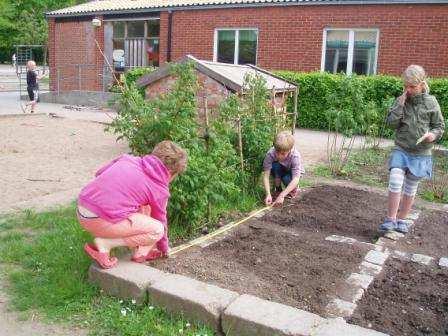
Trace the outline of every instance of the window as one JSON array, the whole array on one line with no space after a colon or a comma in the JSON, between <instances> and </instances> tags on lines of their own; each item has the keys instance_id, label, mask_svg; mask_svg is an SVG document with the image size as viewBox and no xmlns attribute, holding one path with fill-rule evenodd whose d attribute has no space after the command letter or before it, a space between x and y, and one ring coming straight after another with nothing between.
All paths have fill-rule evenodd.
<instances>
[{"instance_id":1,"label":"window","mask_svg":"<svg viewBox=\"0 0 448 336\"><path fill-rule=\"evenodd\" d=\"M378 42L378 30L352 29L326 29L324 31L321 70L333 73L343 72L349 75L353 73L360 75L371 75L376 73Z\"/></svg>"},{"instance_id":2,"label":"window","mask_svg":"<svg viewBox=\"0 0 448 336\"><path fill-rule=\"evenodd\" d=\"M235 64L256 64L258 32L256 29L219 29L215 31L214 46L214 61Z\"/></svg>"},{"instance_id":3,"label":"window","mask_svg":"<svg viewBox=\"0 0 448 336\"><path fill-rule=\"evenodd\" d=\"M124 52L125 66L129 67L140 66L149 66L147 65L159 66L159 44L160 22L159 18L150 18L152 19L128 21L116 21L112 23L113 31L113 50L123 50Z\"/></svg>"}]
</instances>

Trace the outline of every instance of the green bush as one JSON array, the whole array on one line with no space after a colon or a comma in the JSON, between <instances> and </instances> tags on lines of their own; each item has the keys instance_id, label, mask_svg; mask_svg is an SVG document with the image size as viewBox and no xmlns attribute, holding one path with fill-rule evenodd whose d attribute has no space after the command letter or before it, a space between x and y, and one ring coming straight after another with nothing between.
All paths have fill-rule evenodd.
<instances>
[{"instance_id":1,"label":"green bush","mask_svg":"<svg viewBox=\"0 0 448 336\"><path fill-rule=\"evenodd\" d=\"M157 69L154 67L139 67L133 69L126 72L124 78L125 78L125 82L127 86L132 86L130 85L136 84L137 80L144 75L145 75L152 72Z\"/></svg>"},{"instance_id":2,"label":"green bush","mask_svg":"<svg viewBox=\"0 0 448 336\"><path fill-rule=\"evenodd\" d=\"M346 76L342 74L333 74L317 72L311 73L300 73L288 71L276 71L280 76L299 85L298 125L305 128L327 130L329 125L327 121L326 112L332 108L335 102L331 98L340 86ZM383 108L391 99L400 95L403 89L400 77L381 75L375 76L352 76L352 83L359 88L358 92L362 95L365 102L374 104L383 111L383 115L379 118L377 127L381 129L387 109ZM441 107L445 120L448 120L448 78L438 78L436 79L431 79L429 83L432 95L436 97ZM288 102L288 109L292 111L292 98ZM443 139L448 144L448 132L446 132ZM392 132L387 130L384 135L391 136Z\"/></svg>"}]
</instances>

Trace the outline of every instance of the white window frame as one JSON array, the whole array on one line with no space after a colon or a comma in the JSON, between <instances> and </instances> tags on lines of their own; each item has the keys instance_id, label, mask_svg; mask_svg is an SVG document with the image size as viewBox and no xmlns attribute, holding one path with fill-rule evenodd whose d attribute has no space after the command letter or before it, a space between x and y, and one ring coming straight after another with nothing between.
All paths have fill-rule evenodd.
<instances>
[{"instance_id":1,"label":"white window frame","mask_svg":"<svg viewBox=\"0 0 448 336\"><path fill-rule=\"evenodd\" d=\"M379 42L379 36L380 32L378 28L325 28L323 32L322 57L321 55L321 72L325 72L326 54L327 31L349 31L349 43L348 48L347 63L346 74L351 75L353 71L353 62L354 42L355 32L376 32L375 61L374 59L373 74L371 75L376 75L377 71L378 58Z\"/></svg>"},{"instance_id":2,"label":"white window frame","mask_svg":"<svg viewBox=\"0 0 448 336\"><path fill-rule=\"evenodd\" d=\"M258 53L258 46L259 32L258 28L243 28L237 27L239 28L217 28L214 30L214 34L213 57L213 61L217 63L218 57L218 32L221 31L235 31L235 38L234 61L233 65L238 65L239 53L239 31L242 30L250 30L255 31L257 36L256 43L256 47L255 64L253 65L257 65Z\"/></svg>"}]
</instances>

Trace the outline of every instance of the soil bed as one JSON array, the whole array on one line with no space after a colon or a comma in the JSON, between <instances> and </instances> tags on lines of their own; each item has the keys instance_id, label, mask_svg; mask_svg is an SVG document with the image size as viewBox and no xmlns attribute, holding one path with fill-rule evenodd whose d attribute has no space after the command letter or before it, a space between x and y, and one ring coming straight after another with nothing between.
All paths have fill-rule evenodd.
<instances>
[{"instance_id":1,"label":"soil bed","mask_svg":"<svg viewBox=\"0 0 448 336\"><path fill-rule=\"evenodd\" d=\"M378 227L385 215L387 207L387 198L378 194L346 187L334 186L319 186L307 193L298 201L296 206L287 207L282 211L277 211L267 214L262 220L275 223L282 226L290 227L294 230L305 230L315 232L320 232L330 235L335 234L354 238L366 242L374 242L378 236Z\"/></svg>"},{"instance_id":2,"label":"soil bed","mask_svg":"<svg viewBox=\"0 0 448 336\"><path fill-rule=\"evenodd\" d=\"M343 210L349 195L354 193L359 196L359 192L341 187L320 187L311 190L304 195L302 199L287 204L281 209L274 210L261 219L253 219L243 224L226 238L204 248L191 248L173 258L155 262L153 266L169 272L185 275L242 293L247 293L323 315L330 296L336 296L336 289L349 274L356 271L367 250L362 247L325 241L330 232L351 236L351 228L355 226L357 219L351 219L352 226L347 225L348 230L342 231L352 209ZM335 208L324 196L329 194L338 207L342 222L338 223L338 217L331 218ZM308 207L306 203L309 199L324 202L327 206ZM331 221L331 227L339 227L334 231L321 228L325 220ZM374 231L365 229L368 237L373 237ZM283 221L294 224L294 226L282 225ZM364 198L372 196L365 193ZM341 199L340 203L335 201Z\"/></svg>"},{"instance_id":3,"label":"soil bed","mask_svg":"<svg viewBox=\"0 0 448 336\"><path fill-rule=\"evenodd\" d=\"M439 211L423 211L422 213L409 234L404 238L398 241L395 249L402 251L423 254L438 258L443 257L448 257L448 240L445 238L448 237L448 213Z\"/></svg>"},{"instance_id":4,"label":"soil bed","mask_svg":"<svg viewBox=\"0 0 448 336\"><path fill-rule=\"evenodd\" d=\"M436 268L398 260L390 260L386 265L385 272L375 280L363 297L353 315L348 321L352 323L387 333L392 336L409 336L448 335L448 270L443 270Z\"/></svg>"}]
</instances>

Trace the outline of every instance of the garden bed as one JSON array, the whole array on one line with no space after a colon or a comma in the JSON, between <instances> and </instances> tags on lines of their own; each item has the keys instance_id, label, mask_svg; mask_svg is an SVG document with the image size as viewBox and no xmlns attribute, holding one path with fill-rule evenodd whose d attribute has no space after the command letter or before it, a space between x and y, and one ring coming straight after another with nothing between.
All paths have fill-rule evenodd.
<instances>
[{"instance_id":1,"label":"garden bed","mask_svg":"<svg viewBox=\"0 0 448 336\"><path fill-rule=\"evenodd\" d=\"M445 238L448 237L448 213L440 211L424 211L420 216L409 234L399 241L398 242L395 248L400 251L417 253L439 258L442 257L448 257L448 240Z\"/></svg>"},{"instance_id":2,"label":"garden bed","mask_svg":"<svg viewBox=\"0 0 448 336\"><path fill-rule=\"evenodd\" d=\"M393 336L414 335L439 336L448 334L448 270L441 270L436 268L398 260L390 260L381 276L377 278L364 295L357 308L348 322L381 331Z\"/></svg>"},{"instance_id":3,"label":"garden bed","mask_svg":"<svg viewBox=\"0 0 448 336\"><path fill-rule=\"evenodd\" d=\"M384 211L385 198L377 195L344 187L320 186L307 191L300 199L285 204L283 208L273 210L260 219L253 219L243 224L227 237L204 248L192 248L174 258L155 262L153 266L168 272L185 275L242 293L252 294L266 299L286 304L321 315L325 315L325 309L331 297L336 296L336 289L352 272L356 272L368 248L359 245L342 244L324 240L328 236L334 234L357 238L369 242L375 238L378 221L378 215Z\"/></svg>"}]
</instances>

